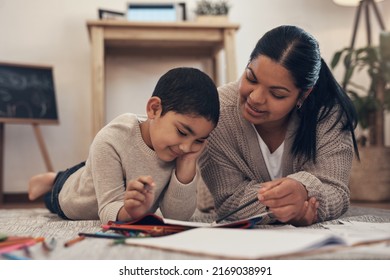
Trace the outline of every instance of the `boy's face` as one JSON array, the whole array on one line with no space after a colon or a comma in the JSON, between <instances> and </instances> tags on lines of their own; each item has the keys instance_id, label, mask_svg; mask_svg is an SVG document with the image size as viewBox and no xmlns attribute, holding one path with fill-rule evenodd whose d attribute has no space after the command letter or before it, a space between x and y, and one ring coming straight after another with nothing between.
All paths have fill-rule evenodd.
<instances>
[{"instance_id":1,"label":"boy's face","mask_svg":"<svg viewBox=\"0 0 390 280\"><path fill-rule=\"evenodd\" d=\"M161 106L156 103L148 109L149 133L149 139L145 139L147 145L149 145L157 154L160 159L167 162L173 161L177 158L190 153L195 154L201 150L205 144L205 142L210 133L214 128L214 124L203 117L181 114L171 111L165 113L165 115L161 116Z\"/></svg>"}]
</instances>

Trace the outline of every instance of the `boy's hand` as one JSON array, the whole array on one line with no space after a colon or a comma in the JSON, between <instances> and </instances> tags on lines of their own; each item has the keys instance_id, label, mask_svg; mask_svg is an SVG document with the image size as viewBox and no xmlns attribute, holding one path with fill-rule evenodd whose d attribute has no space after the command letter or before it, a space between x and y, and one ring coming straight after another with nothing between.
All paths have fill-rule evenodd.
<instances>
[{"instance_id":1,"label":"boy's hand","mask_svg":"<svg viewBox=\"0 0 390 280\"><path fill-rule=\"evenodd\" d=\"M150 209L152 205L154 198L154 192L155 184L151 176L141 176L135 180L129 181L127 184L125 193L124 198L124 208L131 219L135 219L147 213Z\"/></svg>"},{"instance_id":2,"label":"boy's hand","mask_svg":"<svg viewBox=\"0 0 390 280\"><path fill-rule=\"evenodd\" d=\"M200 156L204 150L207 144L207 141L204 141L203 143L199 145L200 147L198 151L186 153L176 159L176 176L179 181L184 184L186 184L190 183L193 179L196 173L196 167L197 161Z\"/></svg>"},{"instance_id":3,"label":"boy's hand","mask_svg":"<svg viewBox=\"0 0 390 280\"><path fill-rule=\"evenodd\" d=\"M258 192L258 199L271 210L276 219L282 222L289 222L295 225L309 225L317 221L317 212L318 204L315 198L308 199L307 192L304 186L299 182L290 178L283 178L260 184L262 185Z\"/></svg>"}]
</instances>

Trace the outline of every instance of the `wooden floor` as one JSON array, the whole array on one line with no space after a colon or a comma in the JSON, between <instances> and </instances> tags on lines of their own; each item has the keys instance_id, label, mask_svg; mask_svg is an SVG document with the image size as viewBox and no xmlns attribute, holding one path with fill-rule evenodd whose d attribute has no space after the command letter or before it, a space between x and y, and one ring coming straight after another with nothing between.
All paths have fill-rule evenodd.
<instances>
[{"instance_id":1,"label":"wooden floor","mask_svg":"<svg viewBox=\"0 0 390 280\"><path fill-rule=\"evenodd\" d=\"M34 202L30 202L32 203L6 203L0 204L0 209L18 209L35 208L43 208L45 207L44 203L40 202L36 203Z\"/></svg>"}]
</instances>

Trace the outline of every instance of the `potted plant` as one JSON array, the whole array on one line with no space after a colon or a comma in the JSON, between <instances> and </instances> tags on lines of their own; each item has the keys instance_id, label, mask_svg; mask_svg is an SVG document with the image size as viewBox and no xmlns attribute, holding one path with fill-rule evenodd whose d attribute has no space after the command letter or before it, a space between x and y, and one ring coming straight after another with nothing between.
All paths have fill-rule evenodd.
<instances>
[{"instance_id":1,"label":"potted plant","mask_svg":"<svg viewBox=\"0 0 390 280\"><path fill-rule=\"evenodd\" d=\"M208 22L216 22L214 21L220 22L227 21L228 19L228 15L230 7L227 0L211 1L213 0L201 0L197 2L195 12L197 21Z\"/></svg>"},{"instance_id":2,"label":"potted plant","mask_svg":"<svg viewBox=\"0 0 390 280\"><path fill-rule=\"evenodd\" d=\"M350 48L345 48L335 53L331 63L331 69L335 68L342 61L345 68L345 73L342 82L343 87L350 96L355 106L358 116L359 127L364 131L358 137L360 157L360 161L355 160L353 165L350 182L351 196L351 200L382 201L390 201L390 148L384 145L385 124L384 113L390 110L390 55L387 53L389 48L389 35L382 33L380 47L374 46L368 46L356 49ZM365 71L368 76L369 80L368 86L361 85L361 82L356 82L356 72Z\"/></svg>"},{"instance_id":3,"label":"potted plant","mask_svg":"<svg viewBox=\"0 0 390 280\"><path fill-rule=\"evenodd\" d=\"M343 78L342 84L351 98L355 106L358 116L359 124L363 130L369 130L368 137L368 144L365 140L368 135L363 135L358 138L363 147L367 144L373 146L377 145L384 146L384 111L390 110L390 70L386 67L386 63L390 63L390 61L383 61L379 47L369 46L357 49L345 48L335 53L330 66L335 69L342 57L346 68L345 74ZM370 79L370 85L366 87L358 83L353 80L354 74L363 70L365 70Z\"/></svg>"}]
</instances>

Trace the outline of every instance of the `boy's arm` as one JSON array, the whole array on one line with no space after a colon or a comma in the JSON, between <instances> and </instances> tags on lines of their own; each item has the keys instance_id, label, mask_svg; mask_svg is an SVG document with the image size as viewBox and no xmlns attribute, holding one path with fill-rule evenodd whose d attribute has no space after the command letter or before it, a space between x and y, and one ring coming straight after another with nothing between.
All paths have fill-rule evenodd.
<instances>
[{"instance_id":1,"label":"boy's arm","mask_svg":"<svg viewBox=\"0 0 390 280\"><path fill-rule=\"evenodd\" d=\"M181 220L188 220L193 214L196 208L197 201L196 196L197 185L198 185L200 175L198 170L197 163L198 159L205 149L207 140L202 145L202 147L197 151L184 154L176 159L176 168L173 172L169 183L161 197L159 205L162 213L164 217Z\"/></svg>"},{"instance_id":2,"label":"boy's arm","mask_svg":"<svg viewBox=\"0 0 390 280\"><path fill-rule=\"evenodd\" d=\"M162 213L164 217L172 219L183 220L188 220L192 216L195 211L197 203L197 199L196 192L199 181L200 176L199 172L196 172L196 175L190 183L186 184L181 183L176 176L175 170L173 170L169 183L160 197L159 206Z\"/></svg>"}]
</instances>

